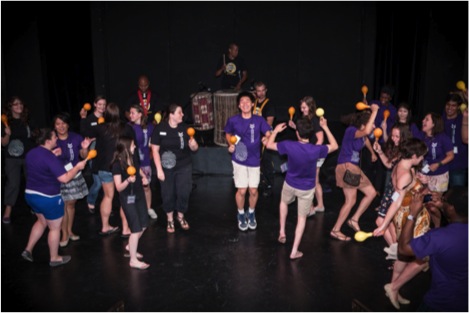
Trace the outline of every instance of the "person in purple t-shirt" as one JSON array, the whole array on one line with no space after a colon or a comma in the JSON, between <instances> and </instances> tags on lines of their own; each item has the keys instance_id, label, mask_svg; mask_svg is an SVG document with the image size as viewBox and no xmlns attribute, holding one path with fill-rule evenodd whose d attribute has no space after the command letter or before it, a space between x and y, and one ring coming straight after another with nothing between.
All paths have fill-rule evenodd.
<instances>
[{"instance_id":1,"label":"person in purple t-shirt","mask_svg":"<svg viewBox=\"0 0 469 313\"><path fill-rule=\"evenodd\" d=\"M136 104L130 106L129 115L130 121L129 123L135 132L136 144L138 149L138 153L140 160L140 168L148 181L148 184L143 186L147 205L148 205L148 214L152 219L157 220L157 213L151 208L152 202L152 192L150 187L152 172L150 156L150 145L149 145L152 134L155 127L152 123L148 123L148 117L144 115L144 111L140 105Z\"/></svg>"},{"instance_id":2,"label":"person in purple t-shirt","mask_svg":"<svg viewBox=\"0 0 469 313\"><path fill-rule=\"evenodd\" d=\"M334 137L328 128L326 119L322 116L320 120L320 125L326 134L330 145L318 145L310 144L309 141L314 131L313 125L307 117L303 117L296 122L296 134L299 141L294 141L288 140L276 143L275 140L277 133L281 132L287 127L285 123L278 124L268 139L267 148L273 150L278 151L280 155L287 155L288 159L287 163L288 169L286 177L283 186L279 210L280 222L280 228L278 240L282 244L286 243L285 225L288 212L288 205L298 198L298 215L294 241L290 257L290 259L302 258L303 254L298 248L301 241L307 219L314 196L316 184L316 166L318 159L325 158L327 154L337 150L338 145Z\"/></svg>"},{"instance_id":3,"label":"person in purple t-shirt","mask_svg":"<svg viewBox=\"0 0 469 313\"><path fill-rule=\"evenodd\" d=\"M440 198L438 193L433 193L431 204L437 207L447 218L451 222L447 226L432 230L417 238L413 238L413 231L415 218L423 209L423 194L418 193L414 196L410 205L410 214L400 236L398 247L399 254L407 256L414 256L419 259L430 258L430 268L432 272L431 287L425 295L423 301L418 310L427 312L432 311L451 311L468 312L468 213L467 209L468 199L468 191L466 187L456 187L450 189L446 194L446 200ZM397 296L395 286L391 285L388 289L388 295L395 303Z\"/></svg>"},{"instance_id":4,"label":"person in purple t-shirt","mask_svg":"<svg viewBox=\"0 0 469 313\"><path fill-rule=\"evenodd\" d=\"M67 113L58 113L53 119L53 124L58 137L57 144L58 157L62 162L64 167L68 170L77 164L80 158L85 159L88 153L88 149L92 141L90 138L84 138L79 134L69 131L70 123L70 115ZM77 200L84 198L88 193L88 188L85 179L80 171L70 182L61 184L61 193L65 206L62 228L62 239L60 242L60 247L68 246L69 240L76 241L81 238L72 231L75 214L75 207Z\"/></svg>"},{"instance_id":5,"label":"person in purple t-shirt","mask_svg":"<svg viewBox=\"0 0 469 313\"><path fill-rule=\"evenodd\" d=\"M367 136L372 132L377 112L379 108L377 104L371 104L371 113L367 111L351 114L350 126L345 131L335 171L336 175L336 185L343 190L345 201L341 208L337 220L330 233L330 237L344 241L349 241L352 239L341 232L341 227L346 220L352 208L356 204L357 190L359 190L365 195L362 199L355 213L351 218L347 220L347 225L355 231L361 230L358 223L361 216L371 203L376 195L376 191L368 178L359 166L360 162L360 152L368 139ZM361 177L359 186L352 186L344 182L343 177L347 169L354 174L360 174Z\"/></svg>"},{"instance_id":6,"label":"person in purple t-shirt","mask_svg":"<svg viewBox=\"0 0 469 313\"><path fill-rule=\"evenodd\" d=\"M86 164L86 159L79 162L72 168L68 171L64 168L63 164L52 151L56 146L57 138L55 132L48 128L39 130L37 141L39 146L29 151L25 159L27 174L25 197L26 202L33 210L37 217L37 220L32 228L26 248L21 254L24 259L28 261L33 262L32 252L35 245L41 237L48 226L49 230L48 237L48 242L50 253L50 260L49 265L53 267L69 263L71 256L60 256L58 253L61 226L64 213L64 205L60 191L61 183L66 183L72 180L81 169L82 171Z\"/></svg>"},{"instance_id":7,"label":"person in purple t-shirt","mask_svg":"<svg viewBox=\"0 0 469 313\"><path fill-rule=\"evenodd\" d=\"M467 186L468 150L468 145L463 143L462 138L462 131L461 131L463 120L462 114L459 114L460 110L459 107L462 103L462 99L458 94L452 93L447 96L444 115L443 113L443 118L445 133L450 137L453 147L454 158L452 162L449 163L449 187L460 186Z\"/></svg>"},{"instance_id":8,"label":"person in purple t-shirt","mask_svg":"<svg viewBox=\"0 0 469 313\"><path fill-rule=\"evenodd\" d=\"M442 193L448 191L449 175L449 164L454 158L453 146L449 137L444 132L444 124L441 115L434 113L428 113L422 121L422 130L419 139L422 139L426 144L429 150L425 157L425 158L421 172L427 176L428 180L428 189L433 192L437 192ZM434 209L434 207L430 207L429 210L431 214L433 223L435 227L439 227L440 225L441 214L439 210Z\"/></svg>"},{"instance_id":9,"label":"person in purple t-shirt","mask_svg":"<svg viewBox=\"0 0 469 313\"><path fill-rule=\"evenodd\" d=\"M268 138L271 134L271 127L263 117L251 114L255 99L251 92L241 92L236 99L241 112L240 114L233 116L228 119L224 129L228 146L228 150L232 155L233 173L235 186L238 189L235 198L238 210L238 228L242 231L246 231L248 228L254 230L257 226L257 222L255 216L255 209L258 198L258 188L260 180L260 160L261 144L266 144ZM246 217L244 206L246 193L249 187L249 210L248 217ZM236 141L231 142L232 136ZM265 135L265 137L260 136Z\"/></svg>"}]
</instances>

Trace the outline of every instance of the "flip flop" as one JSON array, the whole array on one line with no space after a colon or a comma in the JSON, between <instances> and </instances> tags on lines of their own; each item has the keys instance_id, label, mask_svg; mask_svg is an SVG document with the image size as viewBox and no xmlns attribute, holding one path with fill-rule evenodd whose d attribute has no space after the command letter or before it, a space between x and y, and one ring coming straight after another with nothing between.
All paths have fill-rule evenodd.
<instances>
[{"instance_id":1,"label":"flip flop","mask_svg":"<svg viewBox=\"0 0 469 313\"><path fill-rule=\"evenodd\" d=\"M104 232L100 231L99 234L99 235L104 236L106 236L117 232L121 229L118 227L113 227L112 229L111 227L108 231Z\"/></svg>"}]
</instances>

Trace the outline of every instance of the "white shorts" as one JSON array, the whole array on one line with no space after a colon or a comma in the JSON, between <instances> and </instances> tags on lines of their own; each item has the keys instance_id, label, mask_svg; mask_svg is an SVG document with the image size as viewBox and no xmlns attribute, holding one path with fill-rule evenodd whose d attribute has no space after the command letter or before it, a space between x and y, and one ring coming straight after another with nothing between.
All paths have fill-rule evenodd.
<instances>
[{"instance_id":1,"label":"white shorts","mask_svg":"<svg viewBox=\"0 0 469 313\"><path fill-rule=\"evenodd\" d=\"M232 161L233 167L233 176L236 189L237 188L258 188L260 181L260 167L250 167L236 163L236 162Z\"/></svg>"}]
</instances>

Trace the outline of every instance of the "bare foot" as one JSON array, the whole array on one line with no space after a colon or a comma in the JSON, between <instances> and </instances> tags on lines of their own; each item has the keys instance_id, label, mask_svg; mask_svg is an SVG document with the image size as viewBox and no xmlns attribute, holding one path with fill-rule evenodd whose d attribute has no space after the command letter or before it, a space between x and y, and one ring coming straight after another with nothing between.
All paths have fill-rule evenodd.
<instances>
[{"instance_id":1,"label":"bare foot","mask_svg":"<svg viewBox=\"0 0 469 313\"><path fill-rule=\"evenodd\" d=\"M137 252L136 253L136 257L139 259L143 258L143 255L141 253ZM129 251L129 245L126 245L125 249L128 253ZM130 257L130 254L126 254L123 256L127 257Z\"/></svg>"},{"instance_id":2,"label":"bare foot","mask_svg":"<svg viewBox=\"0 0 469 313\"><path fill-rule=\"evenodd\" d=\"M291 261L292 260L300 258L304 255L303 254L301 251L297 251L297 252L293 254L293 252L290 256Z\"/></svg>"},{"instance_id":3,"label":"bare foot","mask_svg":"<svg viewBox=\"0 0 469 313\"><path fill-rule=\"evenodd\" d=\"M129 262L130 267L133 268L141 270L147 269L150 265L148 263L142 262L138 261L140 262Z\"/></svg>"},{"instance_id":4,"label":"bare foot","mask_svg":"<svg viewBox=\"0 0 469 313\"><path fill-rule=\"evenodd\" d=\"M280 234L278 238L278 242L283 244L286 243L286 236L283 234L284 235Z\"/></svg>"}]
</instances>

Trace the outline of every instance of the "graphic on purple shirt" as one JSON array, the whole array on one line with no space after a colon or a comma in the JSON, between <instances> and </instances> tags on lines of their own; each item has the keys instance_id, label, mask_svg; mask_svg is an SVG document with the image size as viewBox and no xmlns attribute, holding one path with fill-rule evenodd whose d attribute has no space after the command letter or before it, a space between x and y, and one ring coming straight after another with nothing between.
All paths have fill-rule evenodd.
<instances>
[{"instance_id":1,"label":"graphic on purple shirt","mask_svg":"<svg viewBox=\"0 0 469 313\"><path fill-rule=\"evenodd\" d=\"M429 165L440 162L442 160L446 157L446 153L453 151L453 146L449 137L445 133L441 133L436 135L432 137L427 137L424 132L420 132L420 136L416 137L424 141L428 147L428 151L424 158L425 162ZM439 175L448 172L449 168L449 164L445 164L441 166L434 172L429 172L425 175L434 176Z\"/></svg>"},{"instance_id":2,"label":"graphic on purple shirt","mask_svg":"<svg viewBox=\"0 0 469 313\"><path fill-rule=\"evenodd\" d=\"M355 138L355 134L358 129L353 126L349 126L345 131L341 147L338 158L337 164L342 164L348 162L350 162L354 164L359 165L360 159L360 150L364 147L365 143L365 137Z\"/></svg>"},{"instance_id":3,"label":"graphic on purple shirt","mask_svg":"<svg viewBox=\"0 0 469 313\"><path fill-rule=\"evenodd\" d=\"M26 189L34 191L51 196L59 195L61 183L56 179L66 173L63 163L49 150L41 146L39 146L29 151L25 159L25 164L27 173L26 184Z\"/></svg>"},{"instance_id":4,"label":"graphic on purple shirt","mask_svg":"<svg viewBox=\"0 0 469 313\"><path fill-rule=\"evenodd\" d=\"M155 126L151 123L148 124L146 129L144 129L139 125L128 122L134 130L136 139L136 143L135 143L139 150L140 166L151 166L150 156L150 152L149 143Z\"/></svg>"},{"instance_id":5,"label":"graphic on purple shirt","mask_svg":"<svg viewBox=\"0 0 469 313\"><path fill-rule=\"evenodd\" d=\"M239 142L236 144L235 151L232 155L232 160L239 164L251 167L256 167L260 166L261 136L266 134L271 128L264 118L256 115L252 115L251 118L247 119L242 118L241 113L228 119L224 129L226 133L239 136L240 138Z\"/></svg>"},{"instance_id":6,"label":"graphic on purple shirt","mask_svg":"<svg viewBox=\"0 0 469 313\"><path fill-rule=\"evenodd\" d=\"M424 303L435 311L453 311L468 312L468 223L451 223L445 227L434 229L419 237L411 240L410 244L414 253L418 259L422 259L427 256L430 256L430 268L432 272L432 277L430 290L424 295Z\"/></svg>"},{"instance_id":7,"label":"graphic on purple shirt","mask_svg":"<svg viewBox=\"0 0 469 313\"><path fill-rule=\"evenodd\" d=\"M57 157L60 159L63 165L70 163L74 166L79 162L80 158L79 152L81 148L81 142L83 141L83 137L79 134L72 132L68 132L68 136L65 140L57 139L57 147L61 147L61 155Z\"/></svg>"},{"instance_id":8,"label":"graphic on purple shirt","mask_svg":"<svg viewBox=\"0 0 469 313\"><path fill-rule=\"evenodd\" d=\"M280 155L287 155L287 165L288 169L285 180L291 187L302 190L312 190L316 185L316 165L318 159L327 157L328 151L327 146L323 145L304 144L297 141L286 140L277 143L277 148Z\"/></svg>"},{"instance_id":9,"label":"graphic on purple shirt","mask_svg":"<svg viewBox=\"0 0 469 313\"><path fill-rule=\"evenodd\" d=\"M449 164L449 169L451 170L468 169L468 145L463 143L461 134L462 116L461 114L458 114L456 118L452 119L448 119L444 113L443 115L443 119L445 127L445 133L449 136L453 146L454 158Z\"/></svg>"}]
</instances>

